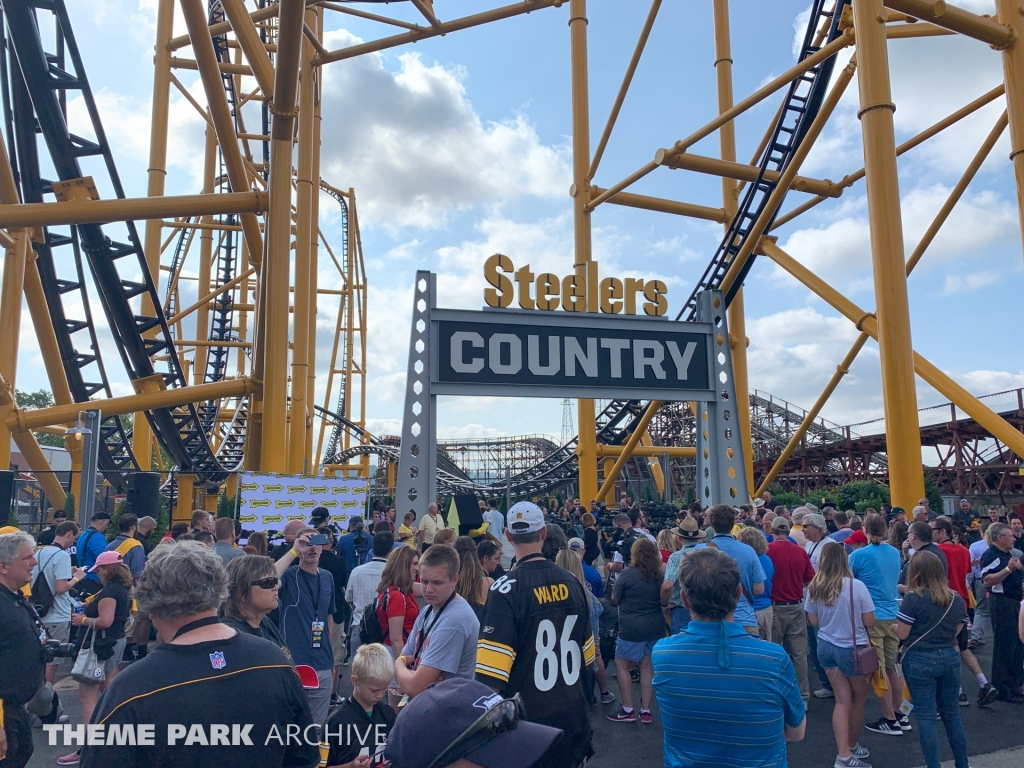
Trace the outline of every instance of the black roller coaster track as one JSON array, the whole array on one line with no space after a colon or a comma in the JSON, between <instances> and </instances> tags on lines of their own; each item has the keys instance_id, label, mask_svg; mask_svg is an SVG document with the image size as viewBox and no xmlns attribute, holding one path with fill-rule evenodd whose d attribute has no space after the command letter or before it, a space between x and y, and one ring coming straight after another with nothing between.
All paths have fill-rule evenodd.
<instances>
[{"instance_id":1,"label":"black roller coaster track","mask_svg":"<svg viewBox=\"0 0 1024 768\"><path fill-rule=\"evenodd\" d=\"M349 226L349 214L348 205L345 197L329 186L321 184L320 189L336 200L340 204L342 232L341 240L342 246L342 258L340 262L342 267L343 277L347 282L351 278L348 272ZM323 454L323 464L339 463L336 459L336 455L341 439L341 433L344 428L341 421L335 421L326 447ZM344 414L348 390L346 377L339 377L340 388L336 410L337 414ZM342 356L340 363L334 368L344 370L347 366L347 345L342 344L339 352ZM350 293L348 300L353 300ZM341 312L345 307L338 307Z\"/></svg>"},{"instance_id":2,"label":"black roller coaster track","mask_svg":"<svg viewBox=\"0 0 1024 768\"><path fill-rule=\"evenodd\" d=\"M2 0L13 64L7 73L13 98L11 121L18 126L18 169L24 202L37 201L57 183L41 179L35 132L41 133L58 181L82 179L81 159L100 157L111 188L118 199L125 197L63 0ZM74 294L84 297L84 275L79 269L72 279L61 278L52 248L78 242L85 255L112 335L128 377L134 382L159 376L164 387L174 388L186 385L160 301L133 222L126 222L128 243L114 242L99 225L78 225L69 237L46 233L41 255L41 278L58 322L54 323L64 366L75 400L84 403L97 394L109 394L109 384L102 372L94 325L87 313L85 321L70 320L63 299ZM182 471L196 474L202 482L221 483L228 474L213 452L195 405L180 408L153 410L145 413L157 438ZM100 465L114 482L114 470L128 470L137 466L128 447L128 437L116 418L105 420ZM66 117L66 92L80 92L87 109L95 142L69 133ZM43 46L37 12L51 13L57 40L57 54L48 54ZM91 353L78 352L74 336L86 326L90 326ZM132 304L143 297L148 298L155 317L138 314ZM86 371L94 365L101 374L99 382L86 383ZM65 65L65 54L72 68Z\"/></svg>"}]
</instances>

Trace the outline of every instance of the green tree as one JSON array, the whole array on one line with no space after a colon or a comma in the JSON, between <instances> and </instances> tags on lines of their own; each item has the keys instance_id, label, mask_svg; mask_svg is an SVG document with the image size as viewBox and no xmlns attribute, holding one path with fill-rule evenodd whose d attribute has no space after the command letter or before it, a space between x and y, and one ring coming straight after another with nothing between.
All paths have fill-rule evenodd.
<instances>
[{"instance_id":1,"label":"green tree","mask_svg":"<svg viewBox=\"0 0 1024 768\"><path fill-rule=\"evenodd\" d=\"M233 499L226 493L221 493L218 498L216 517L220 518L224 517L234 519L237 506L237 499Z\"/></svg>"},{"instance_id":2,"label":"green tree","mask_svg":"<svg viewBox=\"0 0 1024 768\"><path fill-rule=\"evenodd\" d=\"M773 501L787 506L790 510L805 503L806 500L794 492L786 491L781 486L775 485L768 488L772 496Z\"/></svg>"},{"instance_id":3,"label":"green tree","mask_svg":"<svg viewBox=\"0 0 1024 768\"><path fill-rule=\"evenodd\" d=\"M888 486L872 480L852 482L829 489L825 496L836 502L838 510L854 510L859 514L863 514L866 509L873 508L878 511L883 503L890 503L890 492Z\"/></svg>"},{"instance_id":4,"label":"green tree","mask_svg":"<svg viewBox=\"0 0 1024 768\"><path fill-rule=\"evenodd\" d=\"M930 508L940 515L945 514L941 492L935 483L933 478L929 473L925 473L925 497L929 500Z\"/></svg>"},{"instance_id":5,"label":"green tree","mask_svg":"<svg viewBox=\"0 0 1024 768\"><path fill-rule=\"evenodd\" d=\"M55 402L51 393L43 388L34 392L27 392L16 389L15 400L18 408L28 410L40 409L54 406ZM37 441L41 446L64 448L64 438L58 435L35 433Z\"/></svg>"},{"instance_id":6,"label":"green tree","mask_svg":"<svg viewBox=\"0 0 1024 768\"><path fill-rule=\"evenodd\" d=\"M73 492L67 491L64 507L64 511L68 514L68 519L73 521L77 519L75 507L75 498Z\"/></svg>"}]
</instances>

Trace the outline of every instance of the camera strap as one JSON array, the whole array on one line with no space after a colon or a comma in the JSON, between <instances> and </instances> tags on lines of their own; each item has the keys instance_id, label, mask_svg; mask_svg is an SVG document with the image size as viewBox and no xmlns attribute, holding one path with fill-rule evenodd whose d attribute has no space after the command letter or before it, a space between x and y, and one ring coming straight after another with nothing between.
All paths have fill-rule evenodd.
<instances>
[{"instance_id":1,"label":"camera strap","mask_svg":"<svg viewBox=\"0 0 1024 768\"><path fill-rule=\"evenodd\" d=\"M188 632L207 626L221 623L220 616L210 616L190 622L183 625L175 632L172 641L176 639L180 636Z\"/></svg>"},{"instance_id":2,"label":"camera strap","mask_svg":"<svg viewBox=\"0 0 1024 768\"><path fill-rule=\"evenodd\" d=\"M439 609L428 626L427 621L432 611L432 606L428 606L424 617L424 621L421 627L416 644L413 659L417 663L424 644L431 631L441 616L444 611L457 595L454 591Z\"/></svg>"}]
</instances>

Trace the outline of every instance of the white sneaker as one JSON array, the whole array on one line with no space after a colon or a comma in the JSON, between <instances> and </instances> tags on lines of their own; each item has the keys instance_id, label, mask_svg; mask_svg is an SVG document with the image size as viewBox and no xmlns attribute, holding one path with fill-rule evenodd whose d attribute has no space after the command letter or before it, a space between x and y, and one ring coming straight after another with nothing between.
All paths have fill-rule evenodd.
<instances>
[{"instance_id":1,"label":"white sneaker","mask_svg":"<svg viewBox=\"0 0 1024 768\"><path fill-rule=\"evenodd\" d=\"M834 768L872 768L870 764L853 755L851 751L850 757L846 758L837 757L834 763Z\"/></svg>"},{"instance_id":2,"label":"white sneaker","mask_svg":"<svg viewBox=\"0 0 1024 768\"><path fill-rule=\"evenodd\" d=\"M821 699L834 698L834 691L824 688L814 691L814 697Z\"/></svg>"}]
</instances>

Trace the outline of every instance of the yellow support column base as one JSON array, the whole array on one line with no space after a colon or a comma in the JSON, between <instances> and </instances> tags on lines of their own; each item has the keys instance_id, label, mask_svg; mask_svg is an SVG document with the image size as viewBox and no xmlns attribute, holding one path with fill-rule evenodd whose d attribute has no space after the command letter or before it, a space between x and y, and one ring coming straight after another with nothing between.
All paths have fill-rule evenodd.
<instances>
[{"instance_id":1,"label":"yellow support column base","mask_svg":"<svg viewBox=\"0 0 1024 768\"><path fill-rule=\"evenodd\" d=\"M598 487L597 476L596 432L594 401L590 399L579 399L578 406L579 439L577 449L579 486L578 491L579 497L584 504L588 506L590 500L597 498Z\"/></svg>"},{"instance_id":2,"label":"yellow support column base","mask_svg":"<svg viewBox=\"0 0 1024 768\"><path fill-rule=\"evenodd\" d=\"M187 474L179 474L177 477L177 495L175 507L172 516L171 524L183 523L190 524L193 507L194 484L195 476Z\"/></svg>"}]
</instances>

